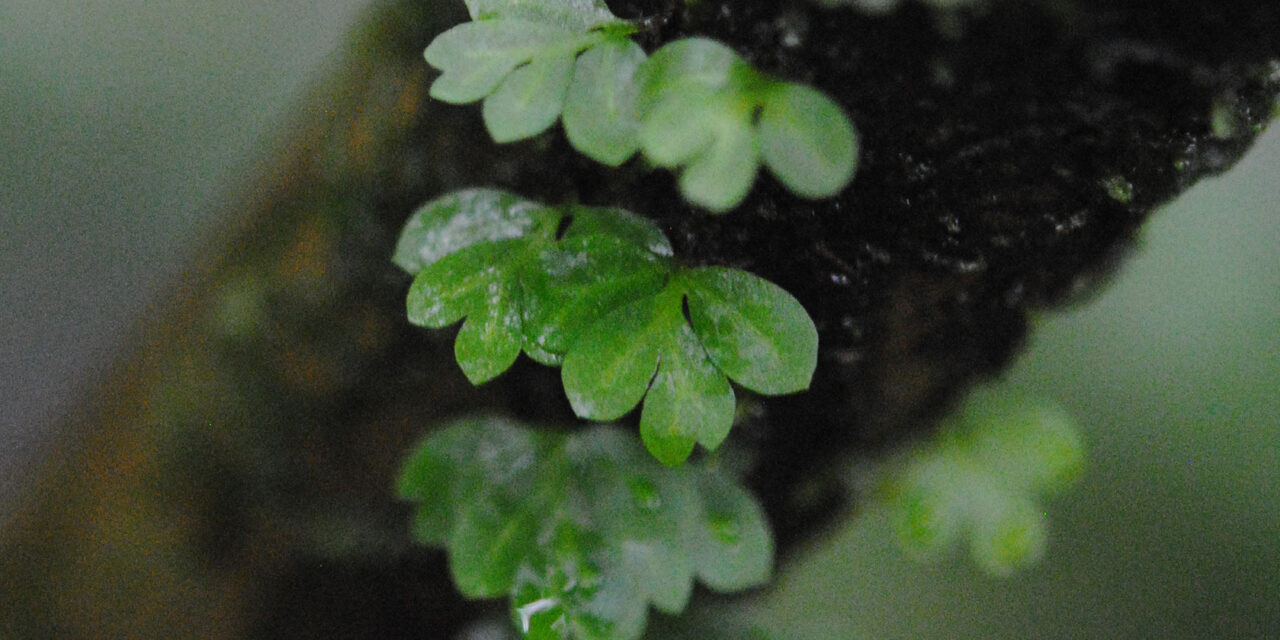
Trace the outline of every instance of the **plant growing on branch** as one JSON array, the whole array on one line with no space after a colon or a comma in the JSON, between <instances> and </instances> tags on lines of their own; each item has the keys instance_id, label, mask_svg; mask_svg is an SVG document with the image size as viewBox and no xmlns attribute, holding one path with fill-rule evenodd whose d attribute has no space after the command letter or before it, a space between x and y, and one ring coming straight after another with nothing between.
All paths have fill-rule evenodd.
<instances>
[{"instance_id":1,"label":"plant growing on branch","mask_svg":"<svg viewBox=\"0 0 1280 640\"><path fill-rule=\"evenodd\" d=\"M639 429L649 450L666 465L677 465L689 456L697 442L712 450L726 437L734 419L734 395L730 379L755 392L777 395L806 389L817 360L817 331L800 303L780 288L746 272L720 267L684 267L677 262L663 233L649 221L623 210L585 207L550 207L497 190L471 189L449 194L424 205L406 224L393 259L415 277L406 302L410 322L427 327L444 327L466 318L454 344L461 369L474 384L482 384L508 369L521 351L544 365L561 366L564 387L577 416L594 420L616 420L644 400Z\"/></svg>"},{"instance_id":2,"label":"plant growing on branch","mask_svg":"<svg viewBox=\"0 0 1280 640\"><path fill-rule=\"evenodd\" d=\"M614 429L595 427L569 435L524 427L498 417L467 419L429 434L410 456L400 478L399 496L418 505L413 534L420 543L443 546L449 553L450 568L460 592L471 598L510 597L513 623L528 639L547 640L569 637L598 640L631 640L643 633L649 604L670 615L682 612L689 601L695 577L718 592L736 591L764 583L772 571L773 543L758 503L712 460L668 470L650 460L633 439Z\"/></svg>"},{"instance_id":3,"label":"plant growing on branch","mask_svg":"<svg viewBox=\"0 0 1280 640\"><path fill-rule=\"evenodd\" d=\"M444 72L430 87L431 96L457 105L482 100L485 125L496 142L509 142L538 135L561 119L569 143L586 155L611 167L622 164L640 150L656 166L681 169L680 188L688 200L716 213L732 209L747 195L762 161L793 193L808 198L825 198L842 191L856 170L858 145L855 130L838 105L813 87L786 82L755 70L727 46L706 38L686 38L665 45L650 58L629 37L638 27L613 15L602 0L533 0L529 1L465 0L472 19L439 35L425 51L426 61Z\"/></svg>"}]
</instances>

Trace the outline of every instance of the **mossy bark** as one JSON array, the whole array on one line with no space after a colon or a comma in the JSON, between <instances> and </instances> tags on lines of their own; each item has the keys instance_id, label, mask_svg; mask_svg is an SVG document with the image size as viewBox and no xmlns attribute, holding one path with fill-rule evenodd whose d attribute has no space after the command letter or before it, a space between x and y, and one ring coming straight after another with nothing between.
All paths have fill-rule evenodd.
<instances>
[{"instance_id":1,"label":"mossy bark","mask_svg":"<svg viewBox=\"0 0 1280 640\"><path fill-rule=\"evenodd\" d=\"M498 186L546 201L623 206L661 222L684 260L746 268L787 288L806 306L821 331L820 365L810 392L766 401L731 437L761 455L749 479L771 515L784 551L856 501L832 468L920 432L968 386L1001 370L1026 335L1028 314L1089 290L1111 270L1148 214L1199 178L1231 166L1272 116L1280 80L1280 5L1270 1L1125 3L994 0L947 13L909 2L880 17L799 0L625 0L611 3L618 14L643 19L645 48L692 33L720 38L764 71L820 87L844 105L862 135L861 169L850 187L834 200L800 201L765 174L740 209L718 217L695 210L680 199L671 175L633 161L617 171L593 164L569 149L558 129L518 144L495 145L485 136L477 107L435 104L425 94L433 76L420 52L435 34L466 18L459 1L396 0L381 3L351 47L350 66L335 73L307 105L305 126L239 205L238 221L190 272L167 309L147 318L134 358L121 365L74 420L73 437L56 450L4 540L1 629L13 637L445 637L481 609L453 593L441 554L408 543L405 508L390 501L393 472L410 443L445 417L483 407L534 420L572 423L556 371L524 362L495 382L473 389L452 361L451 335L408 327L402 299L409 280L388 261L399 227L415 206L444 190L473 186Z\"/></svg>"}]
</instances>

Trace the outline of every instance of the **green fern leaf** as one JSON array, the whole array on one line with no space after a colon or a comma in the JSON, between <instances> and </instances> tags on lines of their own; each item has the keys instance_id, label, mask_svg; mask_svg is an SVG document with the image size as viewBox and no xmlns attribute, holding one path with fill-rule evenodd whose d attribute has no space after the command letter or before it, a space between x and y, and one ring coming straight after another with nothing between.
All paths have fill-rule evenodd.
<instances>
[{"instance_id":1,"label":"green fern leaf","mask_svg":"<svg viewBox=\"0 0 1280 640\"><path fill-rule=\"evenodd\" d=\"M766 394L789 393L807 388L817 362L817 331L797 301L779 288L745 272L721 268L697 268L676 272L662 290L620 307L587 325L573 338L563 363L562 380L569 400L578 416L595 420L616 420L644 399L640 425L642 438L654 456L667 465L677 465L690 455L696 442L713 451L727 435L733 420L734 395L727 378ZM683 314L688 299L690 320Z\"/></svg>"},{"instance_id":2,"label":"green fern leaf","mask_svg":"<svg viewBox=\"0 0 1280 640\"><path fill-rule=\"evenodd\" d=\"M614 16L601 0L465 0L473 21L455 26L434 39L424 53L427 62L442 71L429 90L432 97L458 105L483 99L483 121L495 142L511 142L543 133L560 118L575 70L580 67L591 76L587 81L609 80L600 73L619 73L639 64L629 57L604 59L614 64L601 69L599 56L592 56L585 65L576 64L579 53L599 45L622 46L633 57L626 36L634 28ZM613 158L619 152L617 138L602 128L621 122L616 116L603 124L584 117L583 109L595 108L615 97L579 84L572 113L577 132L589 135L577 137L590 149ZM627 105L617 104L614 115L631 112ZM586 129L578 125L587 121Z\"/></svg>"},{"instance_id":3,"label":"green fern leaf","mask_svg":"<svg viewBox=\"0 0 1280 640\"><path fill-rule=\"evenodd\" d=\"M727 46L706 38L688 38L661 47L638 71L641 146L646 156L657 165L670 168L684 166L679 185L686 198L712 211L725 211L737 205L749 192L761 160L790 190L806 198L830 197L845 187L856 168L857 143L854 129L838 106L817 89L773 79L754 70Z\"/></svg>"},{"instance_id":4,"label":"green fern leaf","mask_svg":"<svg viewBox=\"0 0 1280 640\"><path fill-rule=\"evenodd\" d=\"M431 86L431 96L456 104L484 99L483 118L493 140L508 143L540 134L561 118L569 143L586 155L611 167L624 163L639 149L656 166L681 169L680 188L687 200L716 213L735 207L749 193L761 162L794 193L807 198L828 198L843 189L856 170L857 133L837 104L814 88L779 81L754 70L729 47L708 38L687 38L666 44L650 58L628 37L637 27L614 16L601 0L465 0L473 19L438 36L425 50L426 61L444 72Z\"/></svg>"},{"instance_id":5,"label":"green fern leaf","mask_svg":"<svg viewBox=\"0 0 1280 640\"><path fill-rule=\"evenodd\" d=\"M674 614L686 607L695 575L715 590L734 591L759 585L770 576L774 546L761 509L743 488L712 465L689 465L672 471L655 464L628 436L600 426L568 435L531 431L500 417L466 419L428 435L409 457L400 478L399 495L418 504L418 522L435 521L439 528L424 532L415 526L415 536L421 543L446 547L454 580L468 598L510 596L513 624L527 639L632 640L643 634L649 604Z\"/></svg>"},{"instance_id":6,"label":"green fern leaf","mask_svg":"<svg viewBox=\"0 0 1280 640\"><path fill-rule=\"evenodd\" d=\"M1081 472L1084 454L1080 437L1068 416L1059 409L1042 401L991 389L975 389L960 411L946 422L933 445L910 454L892 466L883 488L889 518L901 546L912 555L928 558L953 545L957 539L965 535L973 559L989 574L1006 575L1041 558L1047 542L1045 514L1037 505L1040 494L1063 488Z\"/></svg>"},{"instance_id":7,"label":"green fern leaf","mask_svg":"<svg viewBox=\"0 0 1280 640\"><path fill-rule=\"evenodd\" d=\"M661 287L669 270L670 245L653 224L623 210L580 207L554 209L496 190L472 189L445 195L420 208L405 226L394 256L395 262L416 276L407 299L408 320L422 327L441 328L466 318L455 343L455 354L464 373L473 384L483 384L508 369L522 350L541 363L557 366L567 348L566 333L618 303ZM570 223L559 240L555 232L568 215Z\"/></svg>"},{"instance_id":8,"label":"green fern leaf","mask_svg":"<svg viewBox=\"0 0 1280 640\"><path fill-rule=\"evenodd\" d=\"M637 151L640 126L636 102L639 92L633 77L646 58L642 48L627 39L609 39L582 53L577 59L562 116L566 136L573 146L587 156L608 166L619 166Z\"/></svg>"},{"instance_id":9,"label":"green fern leaf","mask_svg":"<svg viewBox=\"0 0 1280 640\"><path fill-rule=\"evenodd\" d=\"M654 456L669 466L683 462L698 444L712 451L727 437L734 417L734 395L730 379L763 394L791 393L807 388L816 364L817 334L812 322L797 301L780 288L745 272L718 267L680 268L671 258L671 245L653 223L623 210L577 206L555 209L502 192L479 189L450 194L425 205L408 223L396 249L395 262L417 274L406 301L410 322L439 329L465 319L454 346L461 370L475 384L486 382L509 368L522 350L541 364L563 367L561 381L577 415L597 421L618 419L644 400L640 418L640 435Z\"/></svg>"}]
</instances>

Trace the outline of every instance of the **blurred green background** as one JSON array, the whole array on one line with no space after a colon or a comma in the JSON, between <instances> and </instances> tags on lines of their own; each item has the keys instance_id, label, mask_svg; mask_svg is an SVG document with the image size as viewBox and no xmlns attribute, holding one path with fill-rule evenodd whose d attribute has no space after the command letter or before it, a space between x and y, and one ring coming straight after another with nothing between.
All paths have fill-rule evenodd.
<instances>
[{"instance_id":1,"label":"blurred green background","mask_svg":"<svg viewBox=\"0 0 1280 640\"><path fill-rule=\"evenodd\" d=\"M783 636L805 640L857 638L1280 638L1280 201L1280 131L1271 131L1232 173L1203 183L1153 218L1131 258L1104 292L1074 308L1044 314L1029 346L1003 383L1061 403L1081 422L1090 446L1090 467L1075 490L1047 503L1052 530L1048 559L1040 566L1001 581L980 574L961 551L931 566L916 564L899 555L875 513L860 517L784 567L776 590L739 605L739 612ZM185 3L150 0L9 0L0 8L0 326L0 524L30 462L48 441L55 421L106 367L149 304L180 278L186 261L217 224L219 207L251 180L260 160L304 108L302 89L318 76L364 3L357 0Z\"/></svg>"},{"instance_id":2,"label":"blurred green background","mask_svg":"<svg viewBox=\"0 0 1280 640\"><path fill-rule=\"evenodd\" d=\"M1280 127L1275 127L1229 174L1202 182L1153 216L1129 260L1100 294L1071 308L1043 314L1025 351L1000 384L1060 402L1080 424L1088 444L1090 461L1081 482L1066 494L1046 503L1052 536L1044 563L1007 579L988 578L977 570L962 548L936 564L916 564L900 554L879 514L867 514L818 544L782 574L778 588L752 604L747 614L764 626L796 640L989 638L1280 639Z\"/></svg>"},{"instance_id":3,"label":"blurred green background","mask_svg":"<svg viewBox=\"0 0 1280 640\"><path fill-rule=\"evenodd\" d=\"M187 3L170 0L3 0L0 13L0 381L0 524L24 475L22 469L50 445L53 426L103 373L166 287L178 283L198 247L207 241L234 198L252 184L267 154L301 118L299 111L325 108L302 100L305 88L317 82L366 0L218 0Z\"/></svg>"}]
</instances>

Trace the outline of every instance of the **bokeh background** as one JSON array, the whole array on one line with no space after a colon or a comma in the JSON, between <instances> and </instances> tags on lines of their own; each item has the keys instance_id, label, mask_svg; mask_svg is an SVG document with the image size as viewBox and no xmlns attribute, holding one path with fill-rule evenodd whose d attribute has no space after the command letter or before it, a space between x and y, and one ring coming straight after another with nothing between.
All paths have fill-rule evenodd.
<instances>
[{"instance_id":1,"label":"bokeh background","mask_svg":"<svg viewBox=\"0 0 1280 640\"><path fill-rule=\"evenodd\" d=\"M1076 418L1088 442L1090 461L1081 481L1068 493L1046 503L1052 533L1046 558L1039 566L1002 580L984 577L961 549L939 563L923 566L904 559L894 546L887 525L873 513L863 515L786 568L776 590L751 606L758 623L796 640L993 638L1128 639L1280 639L1280 126L1274 126L1240 163L1224 176L1202 182L1151 218L1129 260L1099 295L1073 308L1042 313L1025 352L999 383L1059 402Z\"/></svg>"},{"instance_id":2,"label":"bokeh background","mask_svg":"<svg viewBox=\"0 0 1280 640\"><path fill-rule=\"evenodd\" d=\"M297 110L324 108L302 100L307 88L332 64L365 0L217 0L193 2L170 0L5 0L0 3L0 488L0 523L29 463L51 444L52 430L136 334L151 305L182 278L198 248L211 240L234 195L248 187L271 150L300 119Z\"/></svg>"},{"instance_id":3,"label":"bokeh background","mask_svg":"<svg viewBox=\"0 0 1280 640\"><path fill-rule=\"evenodd\" d=\"M874 511L860 516L786 564L774 589L731 610L789 638L1280 638L1280 126L1276 128L1228 175L1203 182L1153 218L1128 262L1101 294L1072 308L1043 313L1026 351L1001 383L1059 402L1077 418L1090 445L1090 468L1074 491L1046 503L1053 530L1046 562L1009 579L981 575L962 553L924 566L901 557ZM163 0L8 0L0 5L0 528L14 507L33 460L49 449L59 422L122 351L166 288L180 280L197 248L211 241L233 196L248 184L300 113L324 108L305 100L305 89L328 68L364 3L359 0L292 0L183 3Z\"/></svg>"}]
</instances>

